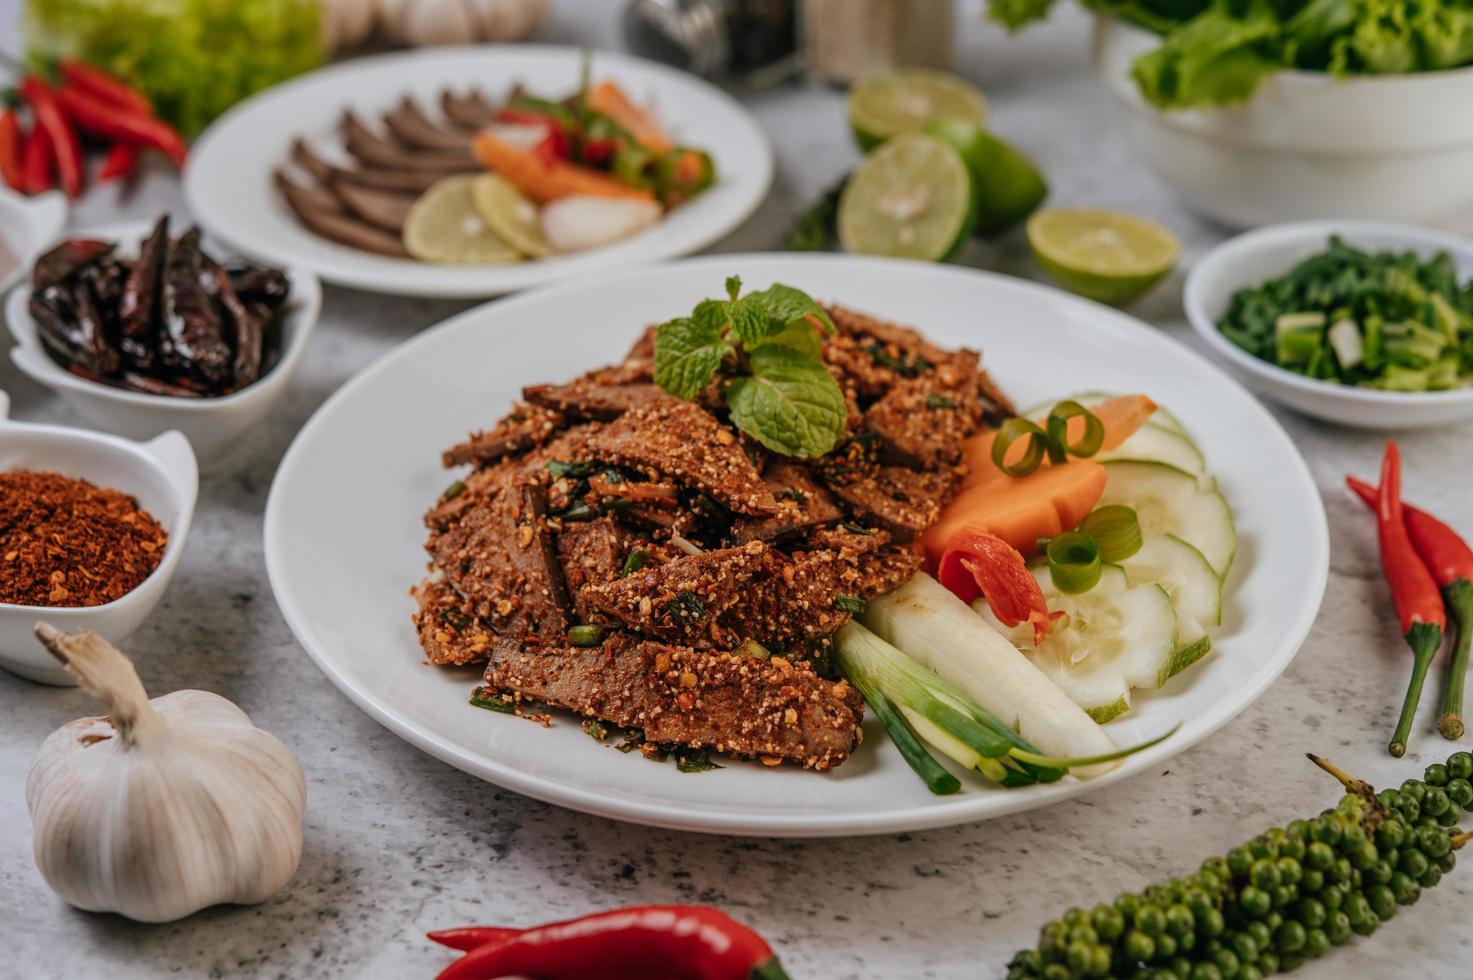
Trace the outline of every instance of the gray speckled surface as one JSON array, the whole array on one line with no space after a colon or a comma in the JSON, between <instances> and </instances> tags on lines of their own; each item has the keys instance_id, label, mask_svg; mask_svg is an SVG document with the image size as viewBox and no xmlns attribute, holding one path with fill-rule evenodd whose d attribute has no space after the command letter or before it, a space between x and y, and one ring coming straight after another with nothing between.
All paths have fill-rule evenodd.
<instances>
[{"instance_id":1,"label":"gray speckled surface","mask_svg":"<svg viewBox=\"0 0 1473 980\"><path fill-rule=\"evenodd\" d=\"M18 976L429 977L447 958L421 938L425 929L479 921L525 924L629 902L698 901L719 904L760 928L780 950L794 978L991 977L1051 913L1188 869L1268 825L1316 811L1335 797L1335 787L1303 761L1304 750L1321 751L1377 783L1394 783L1447 752L1448 744L1422 731L1413 756L1396 764L1381 751L1408 660L1389 617L1369 522L1339 487L1345 470L1372 471L1379 438L1282 415L1326 497L1332 531L1332 575L1315 631L1288 671L1261 699L1217 735L1154 772L1054 808L989 823L911 835L821 842L738 840L661 832L582 816L507 793L443 765L398 740L339 695L300 651L274 607L261 558L260 517L274 468L298 426L332 390L395 343L463 308L329 289L322 323L287 399L258 434L243 470L207 483L182 567L161 608L128 645L154 693L195 686L227 694L298 752L311 784L304 863L288 890L259 908L211 910L176 924L148 927L68 909L48 891L32 865L22 787L32 754L47 732L92 708L77 691L42 688L0 672L0 933L5 939L5 973ZM1012 43L980 25L972 2L961 0L959 64L989 92L995 128L1037 157L1053 182L1055 202L1124 207L1165 221L1186 244L1185 264L1220 238L1135 164L1088 69L1084 18L1070 11ZM780 172L769 202L720 250L770 249L794 209L850 166L853 157L835 92L791 87L750 100L777 146ZM1305 976L1465 978L1473 954L1465 927L1473 880L1465 869L1367 941L1303 971ZM1473 528L1467 425L1404 438L1413 495L1464 528ZM131 197L106 188L80 203L74 224L150 215L179 203L173 179L155 172ZM576 5L560 3L551 39L612 44L614 1ZM26 381L4 359L0 376L18 418L76 423L55 398ZM1132 310L1184 340L1178 275ZM969 253L972 264L1032 275L1020 237ZM14 0L0 0L0 24L13 23Z\"/></svg>"}]
</instances>

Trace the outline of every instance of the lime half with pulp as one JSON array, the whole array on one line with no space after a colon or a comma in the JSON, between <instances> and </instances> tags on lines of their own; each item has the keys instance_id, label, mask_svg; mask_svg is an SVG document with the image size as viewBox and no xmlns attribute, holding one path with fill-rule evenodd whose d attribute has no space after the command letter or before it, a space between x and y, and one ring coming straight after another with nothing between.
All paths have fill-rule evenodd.
<instances>
[{"instance_id":1,"label":"lime half with pulp","mask_svg":"<svg viewBox=\"0 0 1473 980\"><path fill-rule=\"evenodd\" d=\"M861 149L867 152L887 140L900 134L923 131L932 120L943 118L957 118L981 125L986 115L986 101L981 91L965 80L944 72L928 70L903 70L875 76L855 84L848 95L847 109L852 131Z\"/></svg>"},{"instance_id":2,"label":"lime half with pulp","mask_svg":"<svg viewBox=\"0 0 1473 980\"><path fill-rule=\"evenodd\" d=\"M476 210L491 232L523 255L532 258L546 257L552 253L552 249L543 236L538 224L537 206L506 179L492 174L475 176L471 189Z\"/></svg>"},{"instance_id":3,"label":"lime half with pulp","mask_svg":"<svg viewBox=\"0 0 1473 980\"><path fill-rule=\"evenodd\" d=\"M976 197L970 171L954 148L939 139L921 134L907 134L889 141L864 159L848 180L840 198L837 221L838 237L846 252L939 262L952 256L966 239L975 219Z\"/></svg>"},{"instance_id":4,"label":"lime half with pulp","mask_svg":"<svg viewBox=\"0 0 1473 980\"><path fill-rule=\"evenodd\" d=\"M981 234L998 234L1008 230L1024 220L1039 207L1047 195L1049 188L1036 166L1026 157L1006 142L991 134L975 123L964 120L947 118L934 121L928 125L927 132L950 143L961 155L971 170L977 185L978 201L977 232Z\"/></svg>"},{"instance_id":5,"label":"lime half with pulp","mask_svg":"<svg viewBox=\"0 0 1473 980\"><path fill-rule=\"evenodd\" d=\"M445 178L435 183L416 200L406 219L403 235L404 246L414 257L427 262L454 264L505 264L520 261L523 255L491 231L477 210L471 187L477 176L464 175Z\"/></svg>"},{"instance_id":6,"label":"lime half with pulp","mask_svg":"<svg viewBox=\"0 0 1473 980\"><path fill-rule=\"evenodd\" d=\"M1173 268L1179 253L1179 242L1169 230L1154 222L1126 213L1098 210L1049 209L1036 213L1027 224L1027 237L1037 261L1054 281L1068 290L1105 303L1122 304L1140 295Z\"/></svg>"}]
</instances>

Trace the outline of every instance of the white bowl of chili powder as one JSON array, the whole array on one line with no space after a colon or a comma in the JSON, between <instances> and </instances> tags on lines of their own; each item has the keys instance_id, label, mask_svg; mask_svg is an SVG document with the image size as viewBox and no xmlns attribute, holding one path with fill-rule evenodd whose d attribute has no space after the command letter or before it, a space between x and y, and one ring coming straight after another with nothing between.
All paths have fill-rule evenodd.
<instances>
[{"instance_id":1,"label":"white bowl of chili powder","mask_svg":"<svg viewBox=\"0 0 1473 980\"><path fill-rule=\"evenodd\" d=\"M35 624L43 620L67 631L91 630L117 645L133 633L156 607L174 573L188 533L198 490L198 467L187 438L173 430L144 443L74 428L8 421L8 397L0 391L0 601L0 667L40 683L67 685L76 683L34 637Z\"/></svg>"}]
</instances>

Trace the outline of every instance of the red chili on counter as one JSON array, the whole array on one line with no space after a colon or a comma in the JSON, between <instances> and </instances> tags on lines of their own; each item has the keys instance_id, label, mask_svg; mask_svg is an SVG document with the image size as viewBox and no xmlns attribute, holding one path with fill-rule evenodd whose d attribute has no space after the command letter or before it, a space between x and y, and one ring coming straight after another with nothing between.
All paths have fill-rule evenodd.
<instances>
[{"instance_id":1,"label":"red chili on counter","mask_svg":"<svg viewBox=\"0 0 1473 980\"><path fill-rule=\"evenodd\" d=\"M96 99L143 116L152 115L153 108L149 99L133 87L98 70L74 61L64 61L58 66L64 85L86 92Z\"/></svg>"},{"instance_id":2,"label":"red chili on counter","mask_svg":"<svg viewBox=\"0 0 1473 980\"><path fill-rule=\"evenodd\" d=\"M788 980L771 949L758 934L713 908L672 905L635 907L613 910L521 931L495 929L481 933L489 938L445 969L437 980L486 980L527 975L547 980L661 980L676 976L692 980ZM475 929L431 933L429 937L453 946L478 934Z\"/></svg>"},{"instance_id":3,"label":"red chili on counter","mask_svg":"<svg viewBox=\"0 0 1473 980\"><path fill-rule=\"evenodd\" d=\"M1413 546L1406 526L1400 493L1401 465L1399 449L1393 440L1387 444L1382 467L1377 502L1378 537L1383 571L1391 591L1403 634L1412 649L1414 658L1413 671L1388 751L1395 758L1404 754L1427 671L1440 645L1446 623L1446 612L1437 585Z\"/></svg>"},{"instance_id":4,"label":"red chili on counter","mask_svg":"<svg viewBox=\"0 0 1473 980\"><path fill-rule=\"evenodd\" d=\"M167 531L131 495L54 473L17 470L0 473L0 602L42 607L97 606L116 600L139 586L160 565L167 543Z\"/></svg>"},{"instance_id":5,"label":"red chili on counter","mask_svg":"<svg viewBox=\"0 0 1473 980\"><path fill-rule=\"evenodd\" d=\"M1460 739L1465 731L1462 715L1465 679L1473 640L1473 549L1449 526L1429 513L1404 504L1404 521L1413 546L1442 592L1446 608L1455 620L1457 638L1448 664L1443 709L1437 725L1439 732L1450 740ZM1352 476L1347 476L1346 481L1351 490L1373 509L1377 506L1379 490Z\"/></svg>"},{"instance_id":6,"label":"red chili on counter","mask_svg":"<svg viewBox=\"0 0 1473 980\"><path fill-rule=\"evenodd\" d=\"M24 140L18 117L13 109L7 108L0 114L0 176L6 185L18 192L24 192L25 187L21 159Z\"/></svg>"},{"instance_id":7,"label":"red chili on counter","mask_svg":"<svg viewBox=\"0 0 1473 980\"><path fill-rule=\"evenodd\" d=\"M71 121L84 132L108 139L133 143L162 152L181 168L184 164L188 150L183 138L167 124L149 115L133 113L98 99L80 89L68 87L56 92L56 100Z\"/></svg>"},{"instance_id":8,"label":"red chili on counter","mask_svg":"<svg viewBox=\"0 0 1473 980\"><path fill-rule=\"evenodd\" d=\"M54 164L58 182L69 198L81 195L83 171L80 146L77 137L58 104L59 94L42 79L33 75L25 77L20 86L21 95L29 106L34 117L36 134L44 133Z\"/></svg>"}]
</instances>

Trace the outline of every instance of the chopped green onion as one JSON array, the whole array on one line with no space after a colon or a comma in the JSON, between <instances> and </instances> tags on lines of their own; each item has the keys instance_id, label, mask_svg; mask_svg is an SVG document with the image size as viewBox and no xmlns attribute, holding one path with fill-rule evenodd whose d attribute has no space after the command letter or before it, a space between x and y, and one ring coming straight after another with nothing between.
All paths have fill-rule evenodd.
<instances>
[{"instance_id":1,"label":"chopped green onion","mask_svg":"<svg viewBox=\"0 0 1473 980\"><path fill-rule=\"evenodd\" d=\"M1037 469L1043 460L1048 440L1044 430L1031 421L1021 418L1012 418L1005 421L996 433L991 450L991 457L995 466L1004 473L1013 477L1025 476ZM1014 444L1021 439L1028 440L1023 456L1014 463L1007 463L1008 453Z\"/></svg>"},{"instance_id":2,"label":"chopped green onion","mask_svg":"<svg viewBox=\"0 0 1473 980\"><path fill-rule=\"evenodd\" d=\"M604 512L627 509L631 506L632 501L627 498L620 496L611 496L600 499L598 503L599 509Z\"/></svg>"},{"instance_id":3,"label":"chopped green onion","mask_svg":"<svg viewBox=\"0 0 1473 980\"><path fill-rule=\"evenodd\" d=\"M770 651L756 640L746 637L741 645L731 652L733 657L747 659L768 659L771 655Z\"/></svg>"},{"instance_id":4,"label":"chopped green onion","mask_svg":"<svg viewBox=\"0 0 1473 980\"><path fill-rule=\"evenodd\" d=\"M1086 592L1098 585L1101 575L1101 552L1093 538L1080 531L1069 531L1052 538L1046 551L1048 563L1054 586L1066 594L1076 594Z\"/></svg>"},{"instance_id":5,"label":"chopped green onion","mask_svg":"<svg viewBox=\"0 0 1473 980\"><path fill-rule=\"evenodd\" d=\"M961 784L957 777L943 768L921 743L915 732L897 710L894 704L880 692L876 686L856 674L850 678L866 702L880 719L887 733L905 761L924 782L933 794L948 795L958 792Z\"/></svg>"},{"instance_id":6,"label":"chopped green onion","mask_svg":"<svg viewBox=\"0 0 1473 980\"><path fill-rule=\"evenodd\" d=\"M576 522L589 521L596 518L599 514L585 502L580 501L559 515L564 522Z\"/></svg>"},{"instance_id":7,"label":"chopped green onion","mask_svg":"<svg viewBox=\"0 0 1473 980\"><path fill-rule=\"evenodd\" d=\"M579 624L568 629L567 640L570 645L576 647L593 647L601 644L606 634L606 630L604 626L596 624Z\"/></svg>"},{"instance_id":8,"label":"chopped green onion","mask_svg":"<svg viewBox=\"0 0 1473 980\"><path fill-rule=\"evenodd\" d=\"M442 495L443 499L449 500L454 499L463 493L467 488L466 484L461 480L457 480L446 488Z\"/></svg>"},{"instance_id":9,"label":"chopped green onion","mask_svg":"<svg viewBox=\"0 0 1473 980\"><path fill-rule=\"evenodd\" d=\"M507 695L492 691L485 687L476 687L472 692L469 702L472 706L503 713L515 713L515 702Z\"/></svg>"},{"instance_id":10,"label":"chopped green onion","mask_svg":"<svg viewBox=\"0 0 1473 980\"><path fill-rule=\"evenodd\" d=\"M1057 404L1050 412L1047 420L1048 452L1051 460L1056 464L1065 462L1066 454L1086 459L1099 452L1104 440L1104 425L1100 419L1076 401L1067 400ZM1079 440L1071 445L1068 441L1068 421L1076 416L1084 419L1085 431Z\"/></svg>"},{"instance_id":11,"label":"chopped green onion","mask_svg":"<svg viewBox=\"0 0 1473 980\"><path fill-rule=\"evenodd\" d=\"M932 393L927 395L926 400L926 406L931 409L954 409L958 406L953 399L939 394Z\"/></svg>"},{"instance_id":12,"label":"chopped green onion","mask_svg":"<svg viewBox=\"0 0 1473 980\"><path fill-rule=\"evenodd\" d=\"M1079 530L1092 538L1097 547L1102 561L1115 563L1129 558L1139 551L1144 541L1136 512L1125 505L1108 505L1091 512L1080 525Z\"/></svg>"},{"instance_id":13,"label":"chopped green onion","mask_svg":"<svg viewBox=\"0 0 1473 980\"><path fill-rule=\"evenodd\" d=\"M571 477L578 478L589 476L593 471L593 467L587 463L552 460L547 463L546 470L555 478Z\"/></svg>"},{"instance_id":14,"label":"chopped green onion","mask_svg":"<svg viewBox=\"0 0 1473 980\"><path fill-rule=\"evenodd\" d=\"M840 522L840 527L855 534L866 536L874 533L871 529L849 522Z\"/></svg>"},{"instance_id":15,"label":"chopped green onion","mask_svg":"<svg viewBox=\"0 0 1473 980\"><path fill-rule=\"evenodd\" d=\"M645 739L644 734L642 730L634 730L626 733L624 738L615 748L622 753L627 753L644 745Z\"/></svg>"},{"instance_id":16,"label":"chopped green onion","mask_svg":"<svg viewBox=\"0 0 1473 980\"><path fill-rule=\"evenodd\" d=\"M607 739L609 733L607 727L600 721L596 719L586 719L580 724L583 732L599 742Z\"/></svg>"},{"instance_id":17,"label":"chopped green onion","mask_svg":"<svg viewBox=\"0 0 1473 980\"><path fill-rule=\"evenodd\" d=\"M1341 368L1348 369L1358 366L1365 361L1365 346L1359 326L1354 320L1346 318L1336 321L1327 332L1327 337Z\"/></svg>"},{"instance_id":18,"label":"chopped green onion","mask_svg":"<svg viewBox=\"0 0 1473 980\"><path fill-rule=\"evenodd\" d=\"M724 768L710 760L708 748L700 748L678 747L673 750L677 768L681 773L694 773L714 770Z\"/></svg>"},{"instance_id":19,"label":"chopped green onion","mask_svg":"<svg viewBox=\"0 0 1473 980\"><path fill-rule=\"evenodd\" d=\"M666 608L671 617L677 624L684 625L697 621L705 614L705 606L700 599L693 591L681 591L669 601Z\"/></svg>"},{"instance_id":20,"label":"chopped green onion","mask_svg":"<svg viewBox=\"0 0 1473 980\"><path fill-rule=\"evenodd\" d=\"M839 611L857 615L862 614L867 606L865 600L854 596L839 594L833 597L831 601L832 607Z\"/></svg>"},{"instance_id":21,"label":"chopped green onion","mask_svg":"<svg viewBox=\"0 0 1473 980\"><path fill-rule=\"evenodd\" d=\"M650 557L649 552L640 548L634 548L627 556L621 569L621 577L627 576L645 567Z\"/></svg>"}]
</instances>

